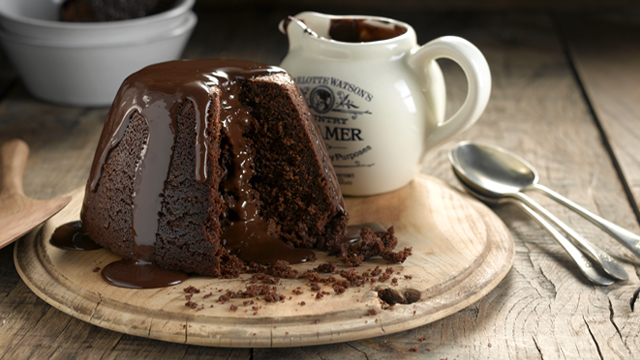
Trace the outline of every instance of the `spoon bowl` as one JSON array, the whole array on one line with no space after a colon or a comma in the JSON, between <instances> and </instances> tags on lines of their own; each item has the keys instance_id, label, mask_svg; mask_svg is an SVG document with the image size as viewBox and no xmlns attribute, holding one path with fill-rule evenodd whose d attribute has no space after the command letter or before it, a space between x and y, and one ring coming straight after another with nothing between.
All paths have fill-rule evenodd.
<instances>
[{"instance_id":1,"label":"spoon bowl","mask_svg":"<svg viewBox=\"0 0 640 360\"><path fill-rule=\"evenodd\" d=\"M635 255L640 258L640 236L602 218L546 187L538 183L539 177L533 166L518 156L498 147L476 144L464 141L458 144L449 154L449 158L457 174L466 185L480 194L492 197L512 197L524 202L535 208L530 198L522 192L528 190L537 190L577 213L603 230L630 250Z\"/></svg>"},{"instance_id":2,"label":"spoon bowl","mask_svg":"<svg viewBox=\"0 0 640 360\"><path fill-rule=\"evenodd\" d=\"M468 142L460 142L450 153L450 159L456 171L464 178L470 180L466 183L479 193L487 193L491 196L500 196L521 191L537 183L539 178L537 173L531 165L523 159L513 154L508 153L500 148Z\"/></svg>"}]
</instances>

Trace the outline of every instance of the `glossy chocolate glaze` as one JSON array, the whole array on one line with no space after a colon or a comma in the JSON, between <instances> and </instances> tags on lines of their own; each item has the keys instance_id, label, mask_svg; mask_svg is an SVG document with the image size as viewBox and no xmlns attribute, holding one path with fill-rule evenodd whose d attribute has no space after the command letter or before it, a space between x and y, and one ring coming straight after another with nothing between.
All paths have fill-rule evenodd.
<instances>
[{"instance_id":1,"label":"glossy chocolate glaze","mask_svg":"<svg viewBox=\"0 0 640 360\"><path fill-rule=\"evenodd\" d=\"M356 19L332 19L330 25L329 34L331 39L346 42L365 42L385 40L393 38L403 34L407 32L407 28L378 20Z\"/></svg>"},{"instance_id":2,"label":"glossy chocolate glaze","mask_svg":"<svg viewBox=\"0 0 640 360\"><path fill-rule=\"evenodd\" d=\"M274 265L279 260L284 260L291 264L305 262L315 259L315 254L312 250L303 248L293 248L286 244L282 241L271 236L268 231L268 224L263 220L257 217L248 221L242 221L234 222L224 230L222 237L225 241L225 246L231 253L248 262L253 262L264 265Z\"/></svg>"},{"instance_id":3,"label":"glossy chocolate glaze","mask_svg":"<svg viewBox=\"0 0 640 360\"><path fill-rule=\"evenodd\" d=\"M93 241L86 233L82 227L82 223L78 220L73 222L67 223L60 226L54 231L50 239L50 243L51 245L59 248L68 250L87 251L96 250L102 248L102 247Z\"/></svg>"},{"instance_id":4,"label":"glossy chocolate glaze","mask_svg":"<svg viewBox=\"0 0 640 360\"><path fill-rule=\"evenodd\" d=\"M196 139L195 144L196 164L193 177L202 184L207 180L207 154L211 145L207 132L213 87L220 91L222 131L229 143L233 154L230 172L220 186L220 191L233 194L227 205L233 214L231 226L222 236L228 249L236 254L240 259L265 264L272 264L279 259L294 263L312 259L314 255L311 250L289 248L281 240L268 235L266 223L259 216L256 201L257 197L249 183L252 173L250 152L242 135L244 128L251 122L250 109L240 103L239 97L242 80L285 72L279 68L246 61L216 60L191 60L170 62L149 66L126 79L116 97L107 117L92 167L86 191L96 192L103 167L110 153L122 139L131 118L137 114L143 117L149 129L149 136L135 174L132 207L133 236L137 263L150 264L155 260L153 255L164 184L171 162L176 126L174 122L180 105L185 101L192 102L196 115ZM129 279L114 279L114 277L129 276L125 271L109 270L111 282L115 284L134 282ZM247 251L255 243L260 252Z\"/></svg>"}]
</instances>

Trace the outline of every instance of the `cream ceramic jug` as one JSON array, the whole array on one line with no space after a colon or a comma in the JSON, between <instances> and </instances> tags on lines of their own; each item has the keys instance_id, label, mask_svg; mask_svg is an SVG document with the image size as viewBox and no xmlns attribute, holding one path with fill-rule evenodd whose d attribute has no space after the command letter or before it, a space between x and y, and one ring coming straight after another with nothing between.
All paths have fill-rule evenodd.
<instances>
[{"instance_id":1,"label":"cream ceramic jug","mask_svg":"<svg viewBox=\"0 0 640 360\"><path fill-rule=\"evenodd\" d=\"M307 100L313 117L319 128L326 145L344 195L372 195L391 191L408 184L420 169L426 152L461 132L478 120L488 102L491 86L490 70L484 57L476 47L464 39L450 36L436 39L422 46L417 45L415 30L406 23L386 18L363 16L334 16L311 12L304 12L280 23L280 30L288 36L290 49L280 65L291 74ZM467 98L459 110L449 119L444 119L446 96L443 74L434 59L447 58L458 63L466 75L468 83Z\"/></svg>"}]
</instances>

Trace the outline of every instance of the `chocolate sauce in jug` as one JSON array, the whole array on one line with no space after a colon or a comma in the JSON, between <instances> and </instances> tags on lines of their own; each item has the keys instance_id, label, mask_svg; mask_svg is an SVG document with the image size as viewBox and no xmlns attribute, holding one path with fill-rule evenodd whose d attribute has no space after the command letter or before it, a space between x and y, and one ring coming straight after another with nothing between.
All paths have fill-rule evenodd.
<instances>
[{"instance_id":1,"label":"chocolate sauce in jug","mask_svg":"<svg viewBox=\"0 0 640 360\"><path fill-rule=\"evenodd\" d=\"M407 28L397 25L392 25L391 23L378 20L356 19L332 19L330 25L329 34L331 39L339 41L356 43L359 42L367 42L385 40L394 38L407 32Z\"/></svg>"}]
</instances>

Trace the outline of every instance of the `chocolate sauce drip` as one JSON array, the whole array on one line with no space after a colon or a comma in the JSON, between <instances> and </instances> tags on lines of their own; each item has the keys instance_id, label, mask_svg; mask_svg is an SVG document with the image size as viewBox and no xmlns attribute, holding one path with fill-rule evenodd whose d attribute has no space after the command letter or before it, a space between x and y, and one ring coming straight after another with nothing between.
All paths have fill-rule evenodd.
<instances>
[{"instance_id":1,"label":"chocolate sauce drip","mask_svg":"<svg viewBox=\"0 0 640 360\"><path fill-rule=\"evenodd\" d=\"M247 262L253 262L264 265L275 265L278 260L284 260L292 264L310 261L315 259L315 253L309 249L290 247L282 241L270 235L268 229L268 225L264 220L258 219L253 219L248 221L242 221L234 222L226 228L222 235L226 242L225 246L231 254L235 255Z\"/></svg>"},{"instance_id":2,"label":"chocolate sauce drip","mask_svg":"<svg viewBox=\"0 0 640 360\"><path fill-rule=\"evenodd\" d=\"M368 228L371 230L377 235L381 235L387 232L387 228L382 225L378 223L363 223L365 224L353 225L348 225L341 242L348 242L352 243L356 242L360 240L360 234L363 228Z\"/></svg>"},{"instance_id":3,"label":"chocolate sauce drip","mask_svg":"<svg viewBox=\"0 0 640 360\"><path fill-rule=\"evenodd\" d=\"M346 42L367 42L385 40L393 38L408 32L406 28L398 25L393 25L390 23L377 20L357 19L333 19L330 24L329 35L331 39Z\"/></svg>"},{"instance_id":4,"label":"chocolate sauce drip","mask_svg":"<svg viewBox=\"0 0 640 360\"><path fill-rule=\"evenodd\" d=\"M294 263L308 260L314 257L312 250L298 250L287 247L281 240L269 235L258 213L257 196L249 182L253 175L252 154L242 134L251 121L250 109L241 104L239 98L242 80L284 72L281 68L245 61L221 60L193 60L163 63L150 66L128 77L120 89L108 114L91 170L87 191L96 192L103 167L111 152L123 138L132 116L142 116L148 125L149 135L136 168L132 205L132 221L136 263L144 269L154 261L154 247L164 187L173 155L177 112L185 98L192 103L196 114L195 166L194 177L197 182L204 183L207 178L207 155L211 146L208 132L213 88L219 90L222 126L222 130L230 145L233 163L229 166L227 178L221 185L221 191L232 195L227 206L233 214L231 229L223 237L229 249L233 249L242 260L260 263L275 263L275 252L264 249L278 249L278 258ZM259 244L263 258L258 257L259 253L245 250L255 242ZM139 268L130 264L124 268L140 272ZM109 270L111 274L121 274L114 270Z\"/></svg>"},{"instance_id":5,"label":"chocolate sauce drip","mask_svg":"<svg viewBox=\"0 0 640 360\"><path fill-rule=\"evenodd\" d=\"M283 241L270 235L267 222L263 220L259 214L257 200L259 196L249 182L254 174L253 167L253 155L243 135L252 121L250 109L243 105L240 100L241 82L237 79L229 78L227 82L222 85L226 96L221 100L220 115L222 122L222 132L229 142L230 149L232 154L229 172L221 187L222 192L232 195L228 198L228 209L232 213L230 217L237 220L230 223L221 236L228 251L232 254L247 262L253 262L265 265L274 264L279 260L285 260L290 263L298 263L316 259L313 250L303 249L295 249L286 245Z\"/></svg>"},{"instance_id":6,"label":"chocolate sauce drip","mask_svg":"<svg viewBox=\"0 0 640 360\"><path fill-rule=\"evenodd\" d=\"M176 285L184 281L188 278L187 274L179 271L163 268L155 264L132 260L119 260L109 264L103 269L101 273L104 280L113 285L126 288L141 289L147 289L165 287Z\"/></svg>"},{"instance_id":7,"label":"chocolate sauce drip","mask_svg":"<svg viewBox=\"0 0 640 360\"><path fill-rule=\"evenodd\" d=\"M53 233L50 239L50 244L55 247L68 250L87 251L96 250L102 248L102 247L93 241L85 232L80 221L73 221L59 226Z\"/></svg>"}]
</instances>

